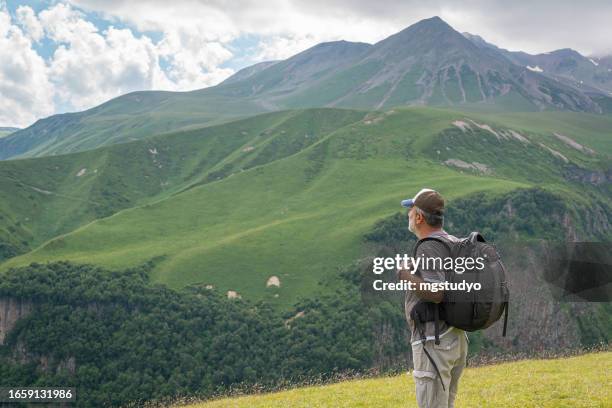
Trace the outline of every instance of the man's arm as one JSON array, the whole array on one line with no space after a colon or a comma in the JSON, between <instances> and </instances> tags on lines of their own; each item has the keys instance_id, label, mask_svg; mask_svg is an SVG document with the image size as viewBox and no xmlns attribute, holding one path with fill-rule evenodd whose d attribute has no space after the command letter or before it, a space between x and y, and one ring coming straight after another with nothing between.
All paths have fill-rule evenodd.
<instances>
[{"instance_id":1,"label":"man's arm","mask_svg":"<svg viewBox=\"0 0 612 408\"><path fill-rule=\"evenodd\" d=\"M421 283L426 282L445 282L445 275L443 270L427 270L423 268L418 269L421 276L411 273L413 265L409 264L409 269L403 269L398 271L398 279L413 282L415 288L414 293L420 298L424 300L436 303L442 302L444 298L444 291L440 290L435 292L428 290L421 290ZM419 255L422 255L426 258L439 258L443 260L448 255L448 250L441 243L434 241L426 241L419 246Z\"/></svg>"},{"instance_id":2,"label":"man's arm","mask_svg":"<svg viewBox=\"0 0 612 408\"><path fill-rule=\"evenodd\" d=\"M421 290L421 283L425 282L425 280L415 274L411 274L409 270L399 270L398 275L400 280L410 281L414 283L415 290L413 292L420 298L431 302L438 303L442 302L444 296L444 292L442 291L433 292L428 290Z\"/></svg>"}]
</instances>

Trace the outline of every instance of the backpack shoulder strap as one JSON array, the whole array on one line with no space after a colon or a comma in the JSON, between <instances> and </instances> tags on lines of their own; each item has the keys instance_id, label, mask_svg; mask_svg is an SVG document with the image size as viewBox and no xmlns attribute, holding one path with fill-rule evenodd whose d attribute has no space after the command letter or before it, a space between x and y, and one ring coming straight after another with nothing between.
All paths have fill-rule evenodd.
<instances>
[{"instance_id":1,"label":"backpack shoulder strap","mask_svg":"<svg viewBox=\"0 0 612 408\"><path fill-rule=\"evenodd\" d=\"M427 241L436 241L442 243L448 251L452 254L452 252L451 248L449 244L449 241L441 237L427 237L422 239L421 239L415 244L413 252L413 258L417 258L417 251L419 246L423 243Z\"/></svg>"},{"instance_id":2,"label":"backpack shoulder strap","mask_svg":"<svg viewBox=\"0 0 612 408\"><path fill-rule=\"evenodd\" d=\"M452 252L449 242L451 241L445 239L441 237L425 237L427 238L420 239L415 245L413 253L413 258L416 258L417 256L418 247L423 243L427 241L436 241L441 243L448 251L451 256ZM439 305L428 302L426 303L433 305L434 316L433 316L435 339L435 344L439 344L439 318L440 320L439 311ZM434 367L438 372L437 367L434 362ZM413 311L415 311L416 307L417 306L413 307ZM416 322L418 320L413 318ZM420 323L414 323L418 325Z\"/></svg>"}]
</instances>

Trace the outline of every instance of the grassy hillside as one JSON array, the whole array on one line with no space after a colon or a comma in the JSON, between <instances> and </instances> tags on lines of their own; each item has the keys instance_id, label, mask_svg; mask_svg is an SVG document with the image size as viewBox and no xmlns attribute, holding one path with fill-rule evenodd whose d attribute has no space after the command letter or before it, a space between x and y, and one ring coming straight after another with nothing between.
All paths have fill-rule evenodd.
<instances>
[{"instance_id":1,"label":"grassy hillside","mask_svg":"<svg viewBox=\"0 0 612 408\"><path fill-rule=\"evenodd\" d=\"M213 125L271 110L262 108L256 102L227 97L216 93L211 88L208 93L188 92L170 92L158 91L136 92L120 96L86 111L54 115L40 120L31 126L3 139L1 143L0 159L23 157L33 157L82 151L116 143L123 143L141 139L172 131Z\"/></svg>"},{"instance_id":2,"label":"grassy hillside","mask_svg":"<svg viewBox=\"0 0 612 408\"><path fill-rule=\"evenodd\" d=\"M466 369L461 381L456 406L461 407L490 407L523 408L531 407L548 408L608 407L612 405L612 393L609 382L611 374L612 352L601 352L576 357L551 360L530 360ZM402 374L398 376L363 380L352 380L330 385L299 388L288 391L262 395L223 399L187 406L191 408L213 408L230 407L234 408L313 407L386 407L417 407L414 392L414 381L411 375Z\"/></svg>"},{"instance_id":3,"label":"grassy hillside","mask_svg":"<svg viewBox=\"0 0 612 408\"><path fill-rule=\"evenodd\" d=\"M266 298L282 303L292 303L297 297L317 290L317 282L343 264L361 256L360 237L379 219L396 211L398 200L426 185L439 189L451 200L480 190L495 194L536 184L577 196L584 187L568 185L561 175L565 163L558 154L579 166L597 167L611 146L599 131L610 125L608 117L596 117L578 134L577 128L588 123L575 120L560 121L555 115L539 116L532 131L530 115L481 116L422 107L367 114L357 111L320 109L269 114L213 128L193 131L73 155L4 162L6 190L14 189L17 200L3 202L7 212L36 243L95 220L71 232L45 242L31 253L5 261L1 268L42 261L68 259L77 262L90 262L114 268L131 266L156 258L155 280L177 288L190 283L210 284L222 290L233 290L252 298ZM559 131L597 150L595 155L582 153L551 134ZM280 277L281 288L266 289L266 282L271 275ZM528 142L507 136L504 125L524 135ZM51 180L54 166L60 167L61 177ZM457 121L468 123L469 130L452 124ZM94 220L122 209L126 209L106 218ZM41 206L41 196L50 201ZM485 164L485 170L471 163Z\"/></svg>"},{"instance_id":4,"label":"grassy hillside","mask_svg":"<svg viewBox=\"0 0 612 408\"><path fill-rule=\"evenodd\" d=\"M361 256L361 236L379 219L397 212L399 200L426 185L437 189L451 200L476 192L499 194L519 187L540 186L587 205L589 194L610 197L609 184L590 185L579 177L604 174L612 147L604 131L612 127L612 117L577 114L512 114L488 115L427 108L402 108L379 113L336 109L312 109L266 114L228 124L63 156L1 162L3 190L9 193L1 202L6 241L18 237L35 250L2 263L1 269L33 262L67 259L76 262L89 262L120 269L155 259L154 280L177 288L192 283L210 284L223 291L234 290L251 298L266 298L282 304L292 303L297 297L318 291L317 282L344 264ZM280 278L281 288L265 288L271 275ZM577 176L575 184L567 180Z\"/></svg>"},{"instance_id":5,"label":"grassy hillside","mask_svg":"<svg viewBox=\"0 0 612 408\"><path fill-rule=\"evenodd\" d=\"M266 298L281 304L291 304L297 297L318 291L317 282L338 267L361 256L361 237L376 221L397 211L399 200L427 185L437 189L451 200L478 191L497 194L521 187L538 185L580 201L582 193L601 194L596 186L568 182L562 175L569 164L590 172L598 172L611 148L601 129L612 128L612 119L604 116L592 117L521 114L489 116L428 108L406 108L366 114L358 111L320 109L269 114L212 128L158 137L154 139L72 155L1 163L7 192L13 190L18 200L4 199L2 205L13 229L44 239L106 214L85 203L105 199L120 204L101 206L107 211L126 209L43 243L36 250L2 263L1 269L33 262L68 259L77 262L90 262L114 268L131 266L156 258L153 280L178 288L190 283L211 284L221 290L234 290L250 298ZM39 193L40 181L52 176L53 163L62 162L64 177L54 181L55 194ZM552 135L559 131L596 152L585 154ZM265 288L270 276L279 276L281 288ZM528 142L509 136L510 129L520 133ZM40 205L40 196L50 200L49 205ZM469 129L455 124L458 120L469 124ZM77 177L84 167L88 172ZM61 228L56 222L66 220Z\"/></svg>"},{"instance_id":6,"label":"grassy hillside","mask_svg":"<svg viewBox=\"0 0 612 408\"><path fill-rule=\"evenodd\" d=\"M250 147L264 150L268 143L280 134L289 138L310 135L303 143L311 143L338 127L361 119L366 113L346 110L287 111L264 115L230 124L170 135L73 154L39 158L5 161L0 162L0 185L6 194L0 202L0 241L8 242L17 250L34 247L55 236L70 231L95 219L108 216L120 210L164 198L193 184L214 180L229 169L222 162ZM265 161L256 150L244 158ZM277 151L274 156L279 157L289 152Z\"/></svg>"},{"instance_id":7,"label":"grassy hillside","mask_svg":"<svg viewBox=\"0 0 612 408\"><path fill-rule=\"evenodd\" d=\"M293 302L297 295L316 291L316 282L339 266L359 256L360 237L381 216L397 210L397 201L409 191L416 191L423 182L433 184L452 197L483 190L506 191L524 184L460 174L443 166L435 166L422 156L406 161L408 143L429 138L448 126L451 116L444 111L420 110L381 115L344 127L331 110L324 113L339 130L321 136L313 129L307 132L304 126L325 123L323 118L303 117L295 125L272 132L270 141L252 142L252 150L246 151L242 144L219 163L218 178L197 186L154 203L126 210L108 218L96 221L69 234L52 240L31 253L8 261L6 266L53 259L71 259L77 262L92 262L113 267L138 264L152 258L164 257L154 272L156 280L176 287L195 282L202 282L251 296L273 296L277 290L266 290L265 283L270 276L277 275L281 279L280 301ZM158 145L156 160L165 161L162 169L176 165L177 157L167 157ZM302 141L316 138L317 142L309 144ZM70 173L77 174L80 170L75 166ZM143 171L134 167L132 175ZM140 146L144 155L151 155ZM403 129L413 129L408 135ZM136 164L144 161L132 158ZM113 186L123 185L115 180Z\"/></svg>"}]
</instances>

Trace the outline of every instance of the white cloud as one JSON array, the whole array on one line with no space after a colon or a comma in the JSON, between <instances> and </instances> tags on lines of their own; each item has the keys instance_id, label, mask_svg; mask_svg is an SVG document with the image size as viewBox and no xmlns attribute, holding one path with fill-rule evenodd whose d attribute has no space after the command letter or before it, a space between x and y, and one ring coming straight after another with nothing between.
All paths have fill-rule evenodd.
<instances>
[{"instance_id":1,"label":"white cloud","mask_svg":"<svg viewBox=\"0 0 612 408\"><path fill-rule=\"evenodd\" d=\"M285 59L298 53L317 44L317 40L311 36L274 36L261 41L258 46L256 55L253 58L254 61L264 61Z\"/></svg>"},{"instance_id":2,"label":"white cloud","mask_svg":"<svg viewBox=\"0 0 612 408\"><path fill-rule=\"evenodd\" d=\"M604 0L587 0L579 3L571 0L512 1L496 0L431 0L426 2L418 0L385 0L381 1L363 0L237 0L233 1L215 0L155 0L141 1L119 0L68 0L74 4L132 23L144 30L174 27L180 25L205 27L210 34L218 37L224 35L235 36L237 32L259 34L263 36L287 35L300 36L311 35L322 41L341 39L356 41L375 42L421 19L438 15L458 30L477 34L501 47L535 53L570 47L584 54L594 53L603 54L612 52L612 47L608 39L612 37L612 26L609 21L612 10L612 2Z\"/></svg>"},{"instance_id":3,"label":"white cloud","mask_svg":"<svg viewBox=\"0 0 612 408\"><path fill-rule=\"evenodd\" d=\"M171 2L117 2L112 0L108 2L84 1L71 1L71 3L84 9L101 13L110 20L118 20L130 24L142 32L153 31L162 33L162 38L156 46L158 56L163 62L168 64L166 81L162 84L155 84L161 89L186 91L214 85L234 73L233 69L221 68L220 64L234 57L227 44L239 35L239 30L227 12L213 4L209 5L193 0L178 4Z\"/></svg>"},{"instance_id":4,"label":"white cloud","mask_svg":"<svg viewBox=\"0 0 612 408\"><path fill-rule=\"evenodd\" d=\"M187 90L214 85L232 74L234 70L221 68L221 64L234 56L218 39L207 39L201 27L184 27L166 31L162 39L157 46L159 56L169 63L168 76L174 85L172 88L176 90Z\"/></svg>"},{"instance_id":5,"label":"white cloud","mask_svg":"<svg viewBox=\"0 0 612 408\"><path fill-rule=\"evenodd\" d=\"M39 13L39 19L48 37L60 44L49 61L49 76L55 87L57 97L64 103L76 109L84 109L96 105L121 94L136 90L149 89L169 84L159 66L158 54L155 46L147 36L136 38L129 29L118 29L111 27L100 33L96 26L85 20L81 13L64 4L58 4Z\"/></svg>"},{"instance_id":6,"label":"white cloud","mask_svg":"<svg viewBox=\"0 0 612 408\"><path fill-rule=\"evenodd\" d=\"M155 83L155 79L163 75L160 71L154 47L148 39L136 39L129 30L118 30L111 27L102 35L98 33L90 33L70 42L68 46L62 45L56 49L50 64L50 76L56 85L56 91L60 99L67 102L76 109L81 109L93 106L120 94L142 89L151 89Z\"/></svg>"},{"instance_id":7,"label":"white cloud","mask_svg":"<svg viewBox=\"0 0 612 408\"><path fill-rule=\"evenodd\" d=\"M44 10L39 13L38 18L46 33L47 37L56 42L65 43L77 43L90 39L92 34L96 34L98 30L94 24L84 19L82 14L78 11L66 4L59 3L54 6Z\"/></svg>"},{"instance_id":8,"label":"white cloud","mask_svg":"<svg viewBox=\"0 0 612 408\"><path fill-rule=\"evenodd\" d=\"M32 8L27 6L19 6L16 11L17 21L23 28L24 32L32 41L36 42L40 41L43 37L44 33L42 26L36 17L34 12Z\"/></svg>"},{"instance_id":9,"label":"white cloud","mask_svg":"<svg viewBox=\"0 0 612 408\"><path fill-rule=\"evenodd\" d=\"M17 26L13 24L7 11L0 6L0 126L23 126L29 124L38 118L52 114L54 110L53 99L53 87L48 78L47 68L44 61L32 48L31 37L27 35Z\"/></svg>"},{"instance_id":10,"label":"white cloud","mask_svg":"<svg viewBox=\"0 0 612 408\"><path fill-rule=\"evenodd\" d=\"M163 31L165 39L180 35L184 42L199 41L216 42L224 46L241 35L252 34L263 38L252 56L243 60L258 61L268 59L285 58L321 42L339 40L375 42L405 27L407 21L396 18L392 22L388 19L382 20L375 15L367 16L347 4L341 7L328 1L323 4L312 4L306 1L275 0L259 1L186 0L169 2L164 0L155 0L144 2L136 2L125 0L70 0L71 3L84 9L101 13L110 19L118 19L132 25L141 31ZM412 10L410 22L429 16L424 12Z\"/></svg>"}]
</instances>

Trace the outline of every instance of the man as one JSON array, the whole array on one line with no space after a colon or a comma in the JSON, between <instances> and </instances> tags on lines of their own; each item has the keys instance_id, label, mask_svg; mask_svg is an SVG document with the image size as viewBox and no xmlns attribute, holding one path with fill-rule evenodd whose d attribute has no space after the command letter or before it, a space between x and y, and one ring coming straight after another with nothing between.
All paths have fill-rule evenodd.
<instances>
[{"instance_id":1,"label":"man","mask_svg":"<svg viewBox=\"0 0 612 408\"><path fill-rule=\"evenodd\" d=\"M419 265L419 270L413 274L410 269L398 270L398 276L400 280L412 281L417 289L406 291L405 308L406 317L411 328L412 336L411 343L412 347L417 403L420 408L453 408L457 392L459 379L466 363L467 349L467 336L464 331L447 325L442 319L439 323L439 345L435 341L435 330L434 321L417 325L410 315L414 306L420 301L439 303L445 298L443 291L434 292L418 289L421 282L444 282L445 274L441 267L429 267L429 270ZM412 199L402 200L401 205L408 209L409 230L420 239L428 237L442 237L451 241L457 241L456 237L443 231L444 209L444 200L438 192L430 189L423 189ZM448 250L442 243L432 240L423 242L419 247L417 256L427 258L444 258L450 255Z\"/></svg>"}]
</instances>

